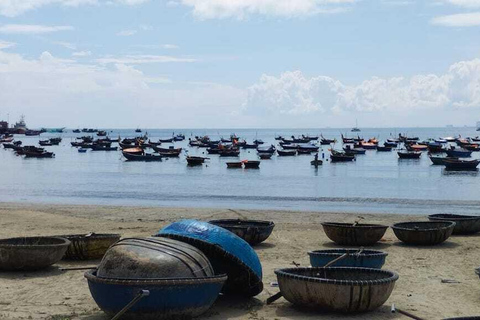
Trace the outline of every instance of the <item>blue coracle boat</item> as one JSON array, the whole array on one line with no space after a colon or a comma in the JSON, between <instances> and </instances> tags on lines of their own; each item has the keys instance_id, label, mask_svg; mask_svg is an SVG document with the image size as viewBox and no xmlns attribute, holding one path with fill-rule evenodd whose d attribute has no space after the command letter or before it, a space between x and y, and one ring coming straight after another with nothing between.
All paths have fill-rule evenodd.
<instances>
[{"instance_id":1,"label":"blue coracle boat","mask_svg":"<svg viewBox=\"0 0 480 320\"><path fill-rule=\"evenodd\" d=\"M119 279L101 278L96 275L97 271L93 270L85 273L92 296L100 308L109 315L112 316L116 314L126 306L143 290L147 290L149 295L135 303L121 319L154 319L189 318L197 316L208 310L217 298L220 291L226 279L225 275L202 278L182 279Z\"/></svg>"},{"instance_id":2,"label":"blue coracle boat","mask_svg":"<svg viewBox=\"0 0 480 320\"><path fill-rule=\"evenodd\" d=\"M258 294L263 290L262 275L262 266L256 253L248 243L228 230L205 222L194 220L183 220L173 223L160 230L155 236L170 238L186 242L200 249L209 259L214 269L216 274L227 274L228 278L226 283L222 290L224 293L237 294L245 296L254 296Z\"/></svg>"},{"instance_id":3,"label":"blue coracle boat","mask_svg":"<svg viewBox=\"0 0 480 320\"><path fill-rule=\"evenodd\" d=\"M385 262L386 257L388 254L382 251L370 250L364 250L357 255L358 249L333 249L329 250L318 250L309 252L311 267L324 267L328 263L348 252L347 256L331 265L333 267L355 267L370 268L381 269Z\"/></svg>"}]
</instances>

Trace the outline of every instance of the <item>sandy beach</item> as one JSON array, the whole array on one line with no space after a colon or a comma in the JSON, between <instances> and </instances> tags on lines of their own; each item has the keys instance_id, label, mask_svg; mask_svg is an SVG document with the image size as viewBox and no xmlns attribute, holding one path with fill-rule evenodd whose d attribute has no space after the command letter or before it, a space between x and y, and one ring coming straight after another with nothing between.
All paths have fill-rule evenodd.
<instances>
[{"instance_id":1,"label":"sandy beach","mask_svg":"<svg viewBox=\"0 0 480 320\"><path fill-rule=\"evenodd\" d=\"M186 218L205 220L224 218L243 218L272 220L277 224L272 235L264 244L255 248L263 265L265 289L261 294L250 300L239 300L221 297L201 319L400 319L405 317L390 312L391 304L426 319L440 319L446 317L480 315L480 282L473 270L480 265L478 258L479 236L454 236L441 245L434 247L414 247L402 245L389 228L381 242L374 247L389 253L384 268L398 273L400 277L390 298L384 306L374 312L356 316L321 314L295 308L283 298L268 306L263 303L271 295L279 291L270 283L277 280L273 269L293 266L293 261L305 267L309 265L308 251L336 247L326 236L320 223L328 221L343 222L353 222L358 218L356 214L247 210L158 208L21 204L0 203L0 238L27 236L69 234L93 232L120 233L123 237L132 236L146 237L153 234L162 227L173 221ZM92 300L83 271L60 271L58 267L95 266L100 261L78 262L61 262L42 272L0 272L0 319L108 319ZM425 216L385 215L362 215L367 223L380 223L388 225L398 222L427 219ZM453 280L445 283L441 280Z\"/></svg>"}]
</instances>

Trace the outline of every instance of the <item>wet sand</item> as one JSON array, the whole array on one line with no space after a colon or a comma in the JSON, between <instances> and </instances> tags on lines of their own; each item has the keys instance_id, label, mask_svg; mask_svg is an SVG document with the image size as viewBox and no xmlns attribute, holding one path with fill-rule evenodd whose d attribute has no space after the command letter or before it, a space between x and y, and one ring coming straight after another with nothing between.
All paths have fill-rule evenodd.
<instances>
[{"instance_id":1,"label":"wet sand","mask_svg":"<svg viewBox=\"0 0 480 320\"><path fill-rule=\"evenodd\" d=\"M282 267L292 267L294 262L304 266L309 266L308 251L326 248L338 248L325 235L320 223L328 221L353 223L357 218L356 214L247 210L159 208L18 204L0 203L0 238L24 236L69 234L95 232L100 233L119 233L123 236L149 236L168 223L185 218L205 220L224 218L243 218L273 220L276 224L273 234L267 241L255 248L263 265L265 290L250 301L221 297L201 319L404 319L406 317L389 312L391 304L426 319L440 319L446 317L480 315L480 281L474 270L479 264L480 234L472 236L454 236L441 245L433 247L414 247L402 245L389 228L381 242L372 248L383 250L389 253L384 269L395 271L400 277L390 298L384 306L373 312L355 316L324 314L295 308L283 298L268 306L263 302L279 290L269 284L277 280L273 270ZM60 271L59 267L94 266L100 261L80 262L61 262L46 270L38 272L0 272L0 319L88 319L93 320L108 319L97 307L90 294L86 280L83 275L84 271ZM426 220L421 216L363 215L365 222L390 225L396 222ZM442 280L452 280L459 283L442 283Z\"/></svg>"}]
</instances>

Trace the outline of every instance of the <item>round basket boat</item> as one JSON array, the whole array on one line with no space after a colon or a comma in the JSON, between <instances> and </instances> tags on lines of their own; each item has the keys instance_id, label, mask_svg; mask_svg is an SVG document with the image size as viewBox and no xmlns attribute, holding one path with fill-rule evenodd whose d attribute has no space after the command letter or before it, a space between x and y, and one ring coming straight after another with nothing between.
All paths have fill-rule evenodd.
<instances>
[{"instance_id":1,"label":"round basket boat","mask_svg":"<svg viewBox=\"0 0 480 320\"><path fill-rule=\"evenodd\" d=\"M0 240L0 270L10 271L19 270L40 270L52 265L61 260L70 244L70 241L64 238L54 237L25 237L23 238L13 238Z\"/></svg>"},{"instance_id":2,"label":"round basket boat","mask_svg":"<svg viewBox=\"0 0 480 320\"><path fill-rule=\"evenodd\" d=\"M101 234L91 233L89 234L63 235L59 236L60 237L68 239L71 243L68 248L63 259L72 260L90 260L101 259L104 255L110 246L116 242L121 238L120 234Z\"/></svg>"},{"instance_id":3,"label":"round basket boat","mask_svg":"<svg viewBox=\"0 0 480 320\"><path fill-rule=\"evenodd\" d=\"M256 245L266 240L271 234L275 226L274 222L270 221L252 220L230 219L224 219L220 220L212 220L208 222L213 224L228 230L228 231L232 232L247 242L251 245Z\"/></svg>"},{"instance_id":4,"label":"round basket boat","mask_svg":"<svg viewBox=\"0 0 480 320\"><path fill-rule=\"evenodd\" d=\"M249 297L257 295L263 290L262 275L262 267L257 255L250 245L242 239L231 232L227 230L209 223L195 220L183 220L172 223L161 230L154 236L165 237L182 241L192 245L201 250L208 258L211 263L216 274L228 274L228 279L222 291L228 294L237 294Z\"/></svg>"},{"instance_id":5,"label":"round basket boat","mask_svg":"<svg viewBox=\"0 0 480 320\"><path fill-rule=\"evenodd\" d=\"M276 270L280 290L284 298L294 304L300 306L330 312L355 313L373 310L384 304L391 294L398 276L396 273L384 270L364 268L344 268L334 267L332 268L292 268Z\"/></svg>"},{"instance_id":6,"label":"round basket boat","mask_svg":"<svg viewBox=\"0 0 480 320\"><path fill-rule=\"evenodd\" d=\"M345 223L335 223L328 222L324 223L321 223L328 238L335 242L336 244L348 246L371 246L378 242L383 236L388 228L387 226L375 224L356 224L356 225Z\"/></svg>"},{"instance_id":7,"label":"round basket boat","mask_svg":"<svg viewBox=\"0 0 480 320\"><path fill-rule=\"evenodd\" d=\"M309 252L311 267L322 267L324 266L333 260L347 253L347 256L331 265L331 267L355 267L372 268L381 269L385 262L385 260L388 254L382 251L370 250L364 250L357 255L358 249L331 249L329 250L318 250Z\"/></svg>"},{"instance_id":8,"label":"round basket boat","mask_svg":"<svg viewBox=\"0 0 480 320\"><path fill-rule=\"evenodd\" d=\"M149 295L140 300L122 316L122 319L180 319L196 317L207 311L216 300L228 276L222 275L203 278L138 279L118 279L97 277L97 271L89 271L85 273L92 296L99 307L110 316L115 315L136 297L141 290L149 290Z\"/></svg>"},{"instance_id":9,"label":"round basket boat","mask_svg":"<svg viewBox=\"0 0 480 320\"><path fill-rule=\"evenodd\" d=\"M442 243L449 238L452 233L455 226L455 222L447 221L442 222L436 221L438 222L412 222L398 223L393 225L392 228L398 239L405 243L415 245L434 245Z\"/></svg>"},{"instance_id":10,"label":"round basket boat","mask_svg":"<svg viewBox=\"0 0 480 320\"><path fill-rule=\"evenodd\" d=\"M474 216L451 214L435 214L427 216L430 221L452 221L456 223L453 232L454 235L461 235L478 233L480 230L480 216Z\"/></svg>"}]
</instances>

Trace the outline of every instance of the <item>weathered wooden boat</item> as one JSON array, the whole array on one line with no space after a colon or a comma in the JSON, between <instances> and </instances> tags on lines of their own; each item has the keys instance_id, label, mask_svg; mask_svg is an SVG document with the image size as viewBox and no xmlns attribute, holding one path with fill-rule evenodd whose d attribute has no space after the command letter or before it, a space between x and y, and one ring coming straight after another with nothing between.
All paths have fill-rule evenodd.
<instances>
[{"instance_id":1,"label":"weathered wooden boat","mask_svg":"<svg viewBox=\"0 0 480 320\"><path fill-rule=\"evenodd\" d=\"M64 238L54 237L23 237L19 238L0 239L0 270L8 271L23 270L38 270L46 268L61 260L70 244L70 241Z\"/></svg>"},{"instance_id":2,"label":"weathered wooden boat","mask_svg":"<svg viewBox=\"0 0 480 320\"><path fill-rule=\"evenodd\" d=\"M288 268L275 270L277 277L280 291L284 298L295 305L306 308L329 312L352 313L357 313L371 311L381 306L387 301L393 290L396 280L398 280L398 275L393 272L385 270L365 268L346 268L331 267L327 268Z\"/></svg>"},{"instance_id":3,"label":"weathered wooden boat","mask_svg":"<svg viewBox=\"0 0 480 320\"><path fill-rule=\"evenodd\" d=\"M380 241L388 228L387 226L376 224L360 224L338 223L326 222L321 224L328 238L335 242L336 244L350 246L368 246L373 245L379 241Z\"/></svg>"},{"instance_id":4,"label":"weathered wooden boat","mask_svg":"<svg viewBox=\"0 0 480 320\"><path fill-rule=\"evenodd\" d=\"M134 161L153 162L157 162L162 161L163 156L161 155L157 155L145 153L140 154L125 152L127 151L123 151L122 153L125 158L129 161Z\"/></svg>"},{"instance_id":5,"label":"weathered wooden boat","mask_svg":"<svg viewBox=\"0 0 480 320\"><path fill-rule=\"evenodd\" d=\"M457 235L473 234L480 232L480 216L474 216L454 214L434 214L428 216L430 221L452 221L456 223L452 234Z\"/></svg>"},{"instance_id":6,"label":"weathered wooden boat","mask_svg":"<svg viewBox=\"0 0 480 320\"><path fill-rule=\"evenodd\" d=\"M345 152L339 152L335 150L331 150L331 153L330 158L331 162L350 162L356 159L354 154L348 154Z\"/></svg>"},{"instance_id":7,"label":"weathered wooden boat","mask_svg":"<svg viewBox=\"0 0 480 320\"><path fill-rule=\"evenodd\" d=\"M295 156L297 154L297 150L277 150L278 156Z\"/></svg>"},{"instance_id":8,"label":"weathered wooden boat","mask_svg":"<svg viewBox=\"0 0 480 320\"><path fill-rule=\"evenodd\" d=\"M229 168L242 168L243 166L243 162L239 161L235 162L227 162L226 164L228 169Z\"/></svg>"},{"instance_id":9,"label":"weathered wooden boat","mask_svg":"<svg viewBox=\"0 0 480 320\"><path fill-rule=\"evenodd\" d=\"M451 157L462 158L466 158L471 157L472 151L467 150L462 148L456 148L452 146L450 150L446 150L447 156Z\"/></svg>"},{"instance_id":10,"label":"weathered wooden boat","mask_svg":"<svg viewBox=\"0 0 480 320\"><path fill-rule=\"evenodd\" d=\"M70 244L67 249L63 258L67 260L90 260L101 259L111 245L120 240L120 234L103 234L90 233L86 234L60 235L59 237L70 240Z\"/></svg>"},{"instance_id":11,"label":"weathered wooden boat","mask_svg":"<svg viewBox=\"0 0 480 320\"><path fill-rule=\"evenodd\" d=\"M258 153L259 158L263 160L267 160L272 158L271 157L273 156L273 153Z\"/></svg>"},{"instance_id":12,"label":"weathered wooden boat","mask_svg":"<svg viewBox=\"0 0 480 320\"><path fill-rule=\"evenodd\" d=\"M433 165L445 165L445 160L450 159L457 159L458 161L458 158L453 158L438 156L434 156L430 155L429 157Z\"/></svg>"},{"instance_id":13,"label":"weathered wooden boat","mask_svg":"<svg viewBox=\"0 0 480 320\"><path fill-rule=\"evenodd\" d=\"M430 222L413 222L397 223L392 226L394 232L398 239L405 243L415 245L434 245L442 243L449 238L453 231L456 223L452 221L432 221Z\"/></svg>"},{"instance_id":14,"label":"weathered wooden boat","mask_svg":"<svg viewBox=\"0 0 480 320\"><path fill-rule=\"evenodd\" d=\"M192 166L202 165L205 161L206 159L210 159L208 158L196 156L188 156L186 157L187 165Z\"/></svg>"},{"instance_id":15,"label":"weathered wooden boat","mask_svg":"<svg viewBox=\"0 0 480 320\"><path fill-rule=\"evenodd\" d=\"M422 153L417 151L398 151L397 153L400 159L418 159L420 158Z\"/></svg>"},{"instance_id":16,"label":"weathered wooden boat","mask_svg":"<svg viewBox=\"0 0 480 320\"><path fill-rule=\"evenodd\" d=\"M183 220L171 224L159 231L156 236L172 238L186 242L200 249L208 258L212 264L216 274L220 274L227 273L228 279L222 291L227 294L238 294L246 296L254 296L258 294L263 290L262 275L262 267L257 255L250 245L244 240L232 233L222 228L209 223L193 220Z\"/></svg>"},{"instance_id":17,"label":"weathered wooden boat","mask_svg":"<svg viewBox=\"0 0 480 320\"><path fill-rule=\"evenodd\" d=\"M377 146L377 152L391 152L393 148L394 147L388 146Z\"/></svg>"},{"instance_id":18,"label":"weathered wooden boat","mask_svg":"<svg viewBox=\"0 0 480 320\"><path fill-rule=\"evenodd\" d=\"M385 260L388 254L382 251L372 250L362 250L360 251L356 249L330 249L326 250L317 250L308 252L310 259L311 267L323 267L338 258L346 254L345 257L329 265L332 267L353 267L370 268L381 269L385 262Z\"/></svg>"},{"instance_id":19,"label":"weathered wooden boat","mask_svg":"<svg viewBox=\"0 0 480 320\"><path fill-rule=\"evenodd\" d=\"M212 220L208 222L228 230L232 232L247 242L251 245L257 245L265 241L271 234L275 226L274 222L270 221L254 220L228 219L223 219L219 220Z\"/></svg>"},{"instance_id":20,"label":"weathered wooden boat","mask_svg":"<svg viewBox=\"0 0 480 320\"><path fill-rule=\"evenodd\" d=\"M41 152L37 152L25 151L24 154L26 158L52 158L56 155L52 152L47 152L45 151Z\"/></svg>"},{"instance_id":21,"label":"weathered wooden boat","mask_svg":"<svg viewBox=\"0 0 480 320\"><path fill-rule=\"evenodd\" d=\"M105 255L97 270L85 273L92 296L97 304L107 315L112 316L117 315L126 305L130 306L121 319L187 319L198 316L208 310L217 298L223 285L227 279L227 275L215 275L212 267L208 259L200 250L184 242L163 238L131 238L119 241L110 248ZM139 296L139 292L146 293ZM136 303L131 304L134 299Z\"/></svg>"},{"instance_id":22,"label":"weathered wooden boat","mask_svg":"<svg viewBox=\"0 0 480 320\"><path fill-rule=\"evenodd\" d=\"M260 165L260 161L254 160L244 160L241 162L243 162L245 169L258 169Z\"/></svg>"},{"instance_id":23,"label":"weathered wooden boat","mask_svg":"<svg viewBox=\"0 0 480 320\"><path fill-rule=\"evenodd\" d=\"M353 148L349 145L348 145L343 148L343 149L346 154L356 155L357 154L364 154L366 153L366 149L362 148Z\"/></svg>"},{"instance_id":24,"label":"weathered wooden boat","mask_svg":"<svg viewBox=\"0 0 480 320\"><path fill-rule=\"evenodd\" d=\"M451 159L448 158L444 160L444 164L446 168L446 170L477 170L477 166L480 164L480 160L471 160Z\"/></svg>"}]
</instances>

